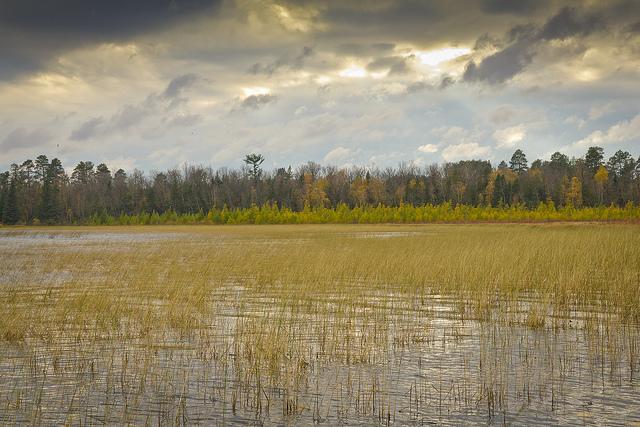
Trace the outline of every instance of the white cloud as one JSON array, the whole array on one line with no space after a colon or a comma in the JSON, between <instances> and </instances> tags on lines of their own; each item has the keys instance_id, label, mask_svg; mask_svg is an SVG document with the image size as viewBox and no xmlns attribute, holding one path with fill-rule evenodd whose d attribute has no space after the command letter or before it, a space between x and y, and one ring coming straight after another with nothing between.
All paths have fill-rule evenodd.
<instances>
[{"instance_id":1,"label":"white cloud","mask_svg":"<svg viewBox=\"0 0 640 427\"><path fill-rule=\"evenodd\" d=\"M113 174L119 169L122 169L129 172L135 169L137 166L136 158L120 156L119 157L102 161L107 165Z\"/></svg>"},{"instance_id":2,"label":"white cloud","mask_svg":"<svg viewBox=\"0 0 640 427\"><path fill-rule=\"evenodd\" d=\"M328 163L335 163L346 160L351 154L351 150L347 148L342 147L338 147L325 154L324 161Z\"/></svg>"},{"instance_id":3,"label":"white cloud","mask_svg":"<svg viewBox=\"0 0 640 427\"><path fill-rule=\"evenodd\" d=\"M604 132L600 130L595 131L586 137L574 143L574 146L579 146L584 147L602 145L625 142L635 138L640 138L640 113L633 118L633 119L617 123Z\"/></svg>"},{"instance_id":4,"label":"white cloud","mask_svg":"<svg viewBox=\"0 0 640 427\"><path fill-rule=\"evenodd\" d=\"M469 143L464 143L447 146L442 152L443 160L450 161L485 158L490 154L490 147L486 146L481 146L475 142L471 142Z\"/></svg>"},{"instance_id":5,"label":"white cloud","mask_svg":"<svg viewBox=\"0 0 640 427\"><path fill-rule=\"evenodd\" d=\"M481 146L478 141L482 139L482 133L475 130L469 130L458 126L434 128L431 133L440 138L440 142L439 146L447 146L441 150L442 154L442 158L446 161L454 161L458 160L486 158L491 151L490 146ZM429 145L423 146L432 149Z\"/></svg>"},{"instance_id":6,"label":"white cloud","mask_svg":"<svg viewBox=\"0 0 640 427\"><path fill-rule=\"evenodd\" d=\"M424 153L434 153L438 151L438 146L434 144L426 144L421 146L420 147L419 145L418 150Z\"/></svg>"},{"instance_id":7,"label":"white cloud","mask_svg":"<svg viewBox=\"0 0 640 427\"><path fill-rule=\"evenodd\" d=\"M511 148L524 139L526 135L526 130L523 125L519 125L498 130L493 133L493 138L499 143L495 146L498 148Z\"/></svg>"}]
</instances>

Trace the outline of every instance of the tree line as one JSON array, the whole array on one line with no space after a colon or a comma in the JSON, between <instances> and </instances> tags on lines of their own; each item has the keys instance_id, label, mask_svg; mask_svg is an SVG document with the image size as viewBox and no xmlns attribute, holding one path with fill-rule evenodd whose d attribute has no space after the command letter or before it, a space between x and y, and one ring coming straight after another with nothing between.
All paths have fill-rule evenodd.
<instances>
[{"instance_id":1,"label":"tree line","mask_svg":"<svg viewBox=\"0 0 640 427\"><path fill-rule=\"evenodd\" d=\"M61 224L110 223L109 218L148 218L143 223L155 223L150 218L206 218L214 224L223 212L259 212L283 212L294 217L296 212L327 212L347 209L353 212L371 212L374 206L392 220L401 209L392 214L382 208L432 207L445 206L447 211L462 206L488 209L487 219L501 210L513 208L520 212L552 208L574 210L584 208L637 206L640 202L640 158L636 159L628 152L619 150L606 160L602 147L590 147L583 157L573 159L557 151L547 160L536 159L530 165L523 150L516 150L507 164L504 160L495 167L487 160L469 160L419 167L409 164L383 169L358 167L340 168L310 162L295 169L289 167L266 171L261 167L265 157L259 154L246 155L243 167L237 169L223 168L215 170L210 167L191 165L146 174L137 169L128 173L121 169L112 172L106 164L81 160L68 175L59 159L42 155L11 166L9 170L0 174L0 217L3 224Z\"/></svg>"}]
</instances>

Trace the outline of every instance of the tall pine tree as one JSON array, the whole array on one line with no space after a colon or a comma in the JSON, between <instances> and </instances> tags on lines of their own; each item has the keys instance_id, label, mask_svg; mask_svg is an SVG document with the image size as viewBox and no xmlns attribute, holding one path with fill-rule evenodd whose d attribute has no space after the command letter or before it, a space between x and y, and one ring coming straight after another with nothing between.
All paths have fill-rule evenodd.
<instances>
[{"instance_id":1,"label":"tall pine tree","mask_svg":"<svg viewBox=\"0 0 640 427\"><path fill-rule=\"evenodd\" d=\"M20 218L19 214L18 203L18 199L17 178L15 174L14 174L11 179L4 203L2 221L5 224L13 225L18 223Z\"/></svg>"},{"instance_id":2,"label":"tall pine tree","mask_svg":"<svg viewBox=\"0 0 640 427\"><path fill-rule=\"evenodd\" d=\"M61 163L58 159L54 158L48 166L47 164L46 173L44 178L40 214L40 218L43 223L52 224L59 222L62 213L61 210L59 192L60 192L59 183L59 179L61 171L63 172Z\"/></svg>"}]
</instances>

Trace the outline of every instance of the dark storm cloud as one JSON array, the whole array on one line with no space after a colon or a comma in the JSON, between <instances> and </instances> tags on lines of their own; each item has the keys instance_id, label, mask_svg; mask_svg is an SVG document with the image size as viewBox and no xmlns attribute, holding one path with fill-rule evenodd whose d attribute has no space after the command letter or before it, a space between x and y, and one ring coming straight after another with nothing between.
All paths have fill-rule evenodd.
<instances>
[{"instance_id":1,"label":"dark storm cloud","mask_svg":"<svg viewBox=\"0 0 640 427\"><path fill-rule=\"evenodd\" d=\"M530 13L536 9L543 8L547 5L548 1L544 0L482 0L480 3L481 10L487 13L496 14L525 14Z\"/></svg>"},{"instance_id":2,"label":"dark storm cloud","mask_svg":"<svg viewBox=\"0 0 640 427\"><path fill-rule=\"evenodd\" d=\"M312 47L307 47L305 46L299 54L293 56L287 55L282 56L272 62L266 64L258 63L253 64L248 71L248 73L258 75L256 74L261 74L270 76L280 70L297 70L302 68L305 60L313 55L314 51Z\"/></svg>"},{"instance_id":3,"label":"dark storm cloud","mask_svg":"<svg viewBox=\"0 0 640 427\"><path fill-rule=\"evenodd\" d=\"M506 40L511 44L477 63L472 61L467 64L463 77L465 81L480 81L492 84L498 84L509 80L522 71L533 61L537 49L542 43L554 40L562 40L572 37L585 37L596 31L605 28L604 20L596 13L581 13L577 9L565 7L548 19L542 27L537 28L532 25L519 25L512 28L507 32ZM480 46L484 47L489 41L488 36L482 35L476 43L476 47Z\"/></svg>"},{"instance_id":4,"label":"dark storm cloud","mask_svg":"<svg viewBox=\"0 0 640 427\"><path fill-rule=\"evenodd\" d=\"M125 40L136 35L160 28L169 26L195 14L215 9L220 0L113 0L109 1L95 0L68 0L50 1L28 0L3 0L0 4L0 55L3 59L0 63L0 78L5 79L18 76L23 73L37 70L45 65L50 58L63 51L84 45L103 42Z\"/></svg>"},{"instance_id":5,"label":"dark storm cloud","mask_svg":"<svg viewBox=\"0 0 640 427\"><path fill-rule=\"evenodd\" d=\"M598 14L581 14L574 8L565 7L547 21L538 35L539 40L563 40L570 37L577 36L587 36L595 31L604 27L604 23Z\"/></svg>"},{"instance_id":6,"label":"dark storm cloud","mask_svg":"<svg viewBox=\"0 0 640 427\"><path fill-rule=\"evenodd\" d=\"M37 57L28 57L27 54L9 48L5 48L0 45L0 56L2 59L0 62L0 80L8 79L21 74L26 71L36 70L43 65L42 59ZM2 38L1 32L0 34L0 38Z\"/></svg>"},{"instance_id":7,"label":"dark storm cloud","mask_svg":"<svg viewBox=\"0 0 640 427\"><path fill-rule=\"evenodd\" d=\"M382 25L396 29L404 28L409 29L415 28L416 23L423 26L428 23L442 19L442 9L445 2L409 0L375 4L376 3L357 1L346 1L334 3L332 7L326 9L323 15L324 19L334 25L345 25L361 31L373 29L379 33Z\"/></svg>"},{"instance_id":8,"label":"dark storm cloud","mask_svg":"<svg viewBox=\"0 0 640 427\"><path fill-rule=\"evenodd\" d=\"M525 24L523 25L517 25L511 28L507 33L507 42L512 43L518 41L527 40L531 40L535 38L538 29L535 25L531 24Z\"/></svg>"},{"instance_id":9,"label":"dark storm cloud","mask_svg":"<svg viewBox=\"0 0 640 427\"><path fill-rule=\"evenodd\" d=\"M105 37L119 37L135 34L157 26L167 25L179 17L209 8L218 3L214 0L112 0L65 0L51 1L29 0L4 0L0 4L0 24L27 33L37 33L47 35L57 34L61 35L75 34L92 39L99 39Z\"/></svg>"},{"instance_id":10,"label":"dark storm cloud","mask_svg":"<svg viewBox=\"0 0 640 427\"><path fill-rule=\"evenodd\" d=\"M485 58L477 65L474 61L467 64L463 77L465 81L483 81L492 84L498 84L510 79L523 70L532 60L535 54L533 50L534 46L528 41L513 44L498 52Z\"/></svg>"}]
</instances>

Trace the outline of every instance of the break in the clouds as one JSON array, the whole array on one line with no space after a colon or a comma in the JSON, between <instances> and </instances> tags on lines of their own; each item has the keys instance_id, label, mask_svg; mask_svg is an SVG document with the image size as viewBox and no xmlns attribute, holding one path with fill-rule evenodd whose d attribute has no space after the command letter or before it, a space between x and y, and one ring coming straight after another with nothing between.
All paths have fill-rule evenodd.
<instances>
[{"instance_id":1,"label":"break in the clouds","mask_svg":"<svg viewBox=\"0 0 640 427\"><path fill-rule=\"evenodd\" d=\"M0 161L4 165L43 153L71 163L81 160L105 161L148 170L173 166L185 162L239 167L246 152L265 154L267 167L295 165L310 161L339 165L392 166L404 160L413 164L483 158L499 163L519 147L530 160L561 150L572 156L582 155L591 144L640 154L639 99L640 91L640 3L630 0L599 2L574 0L514 1L497 0L447 1L246 1L242 0L78 1L39 2L6 0L0 3Z\"/></svg>"}]
</instances>

